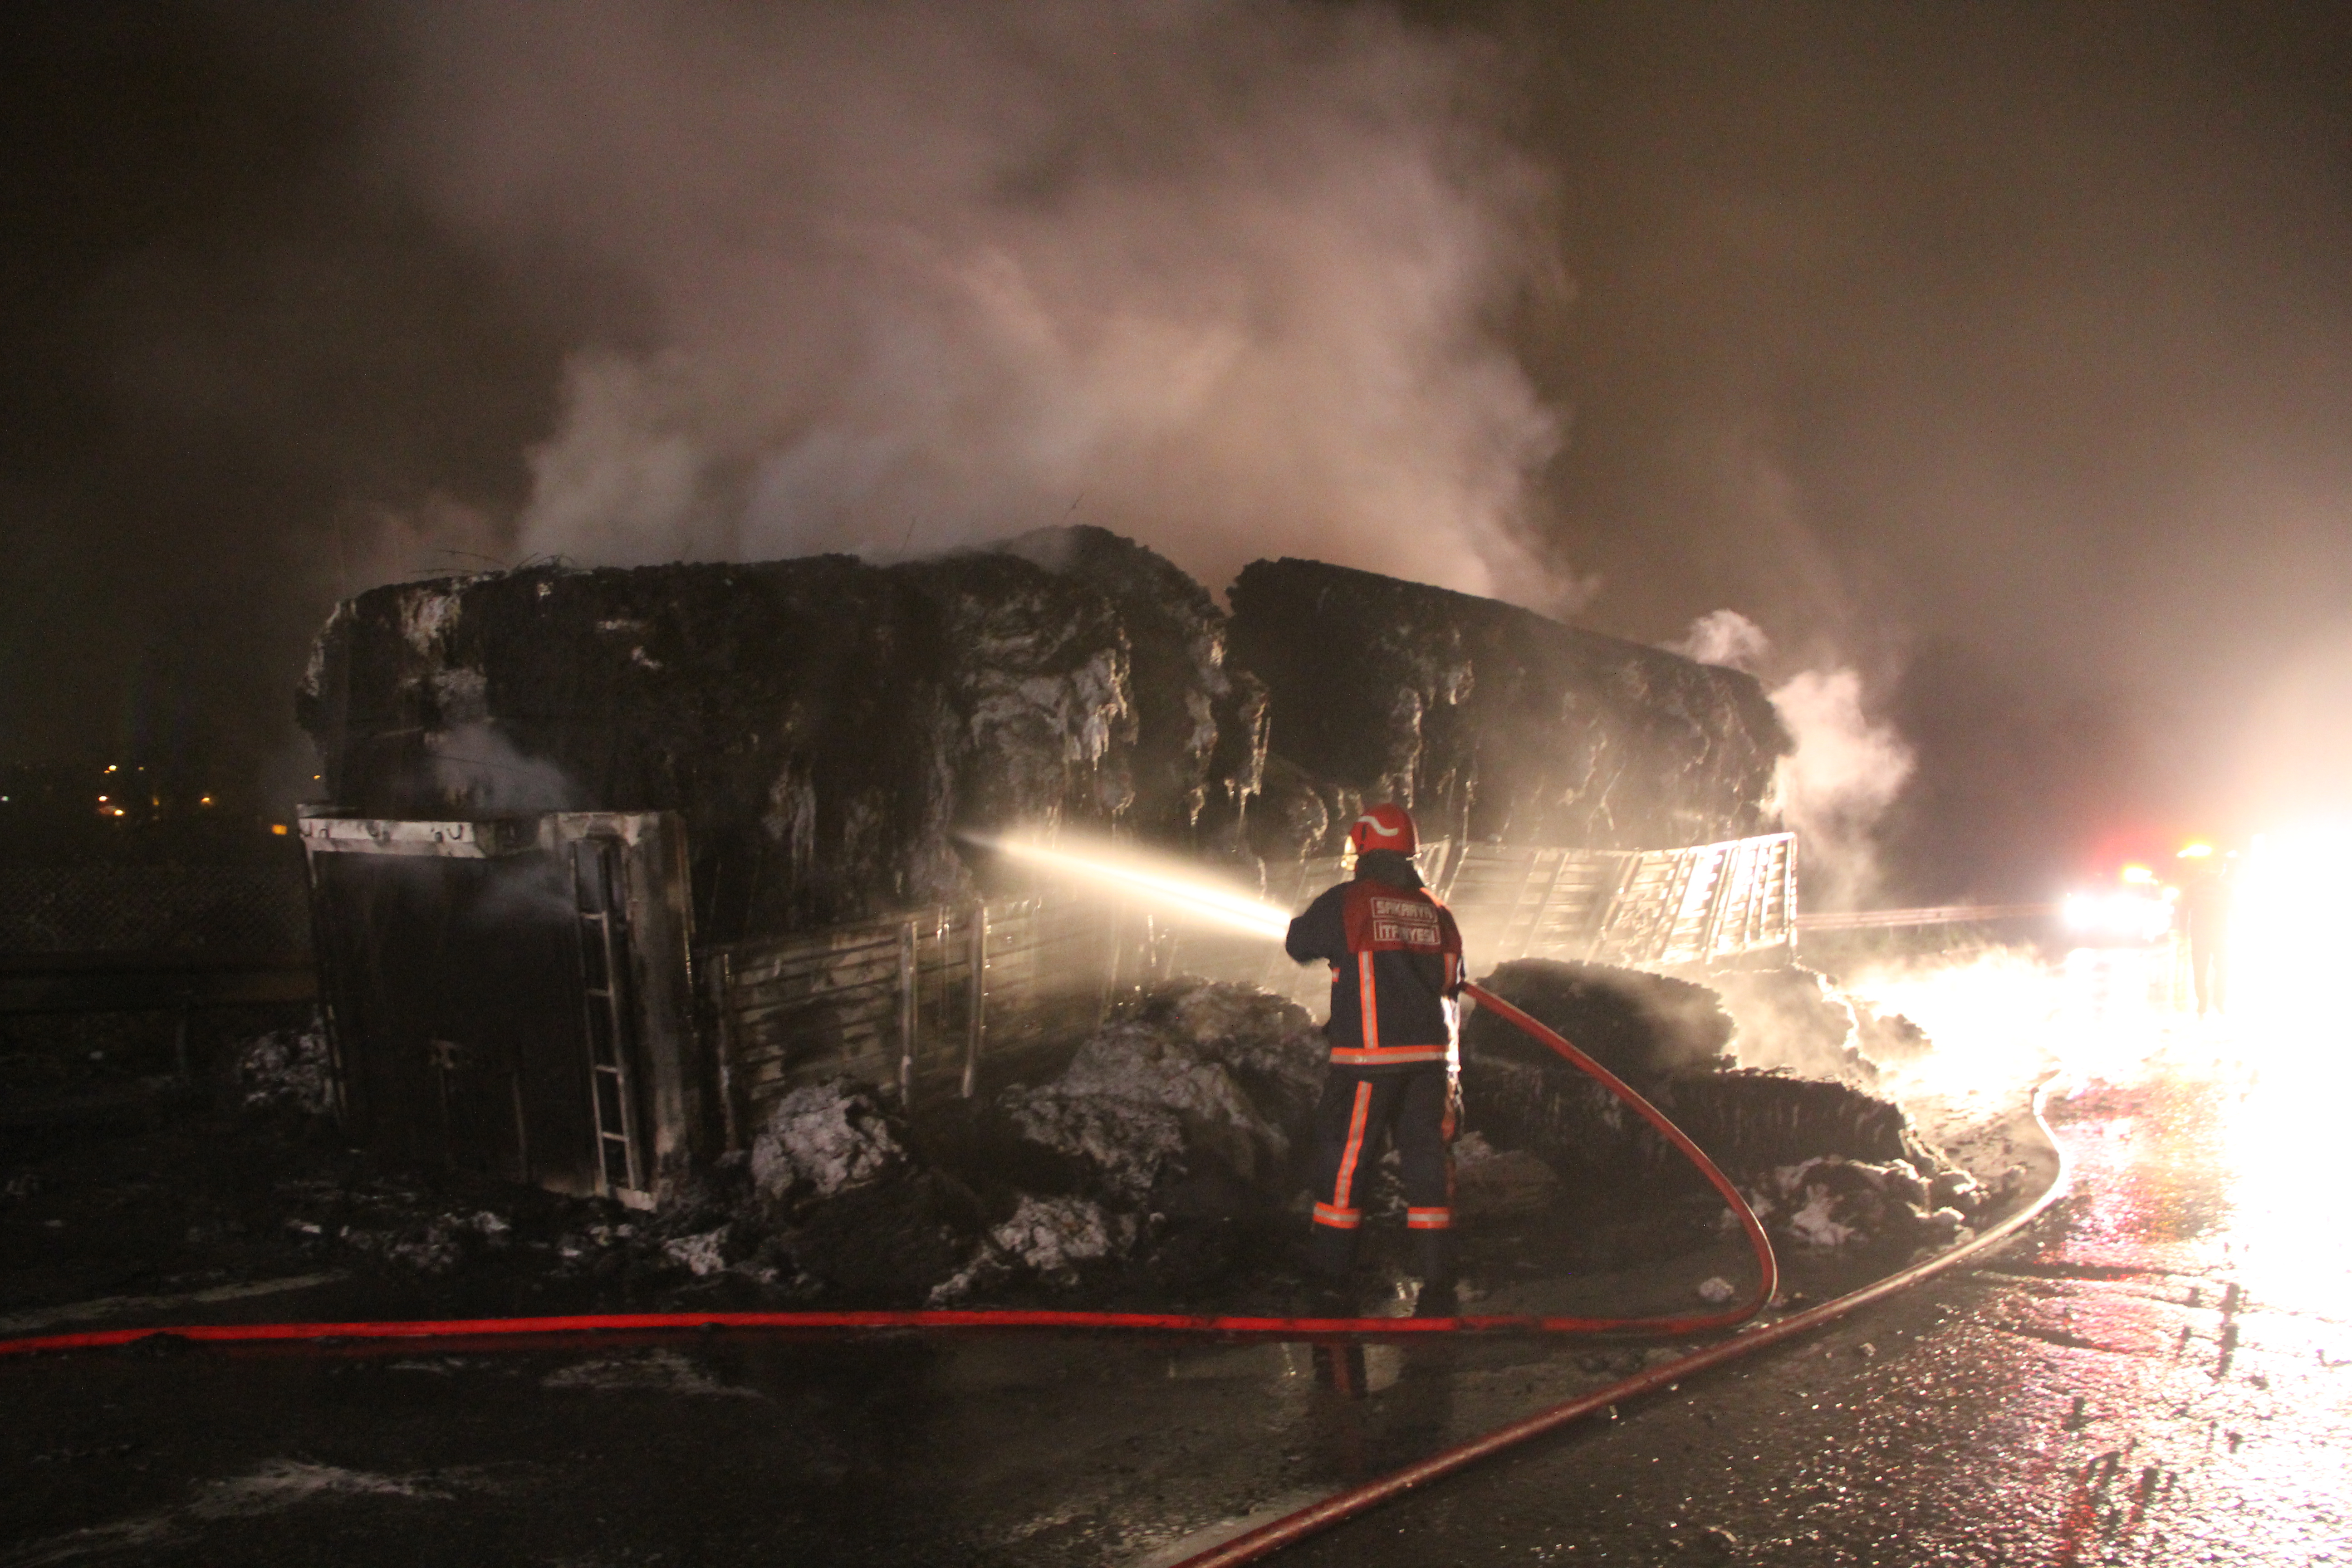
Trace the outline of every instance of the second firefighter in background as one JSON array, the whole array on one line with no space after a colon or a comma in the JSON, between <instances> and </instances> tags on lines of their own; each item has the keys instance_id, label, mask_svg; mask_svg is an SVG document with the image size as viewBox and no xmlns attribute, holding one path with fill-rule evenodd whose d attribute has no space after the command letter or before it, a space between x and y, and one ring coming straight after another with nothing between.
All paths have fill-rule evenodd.
<instances>
[{"instance_id":1,"label":"second firefighter in background","mask_svg":"<svg viewBox=\"0 0 2352 1568\"><path fill-rule=\"evenodd\" d=\"M1326 890L1289 925L1285 948L1297 962L1326 961L1332 969L1328 1068L1316 1122L1317 1155L1310 1263L1318 1274L1336 1281L1352 1268L1367 1179L1386 1135L1398 1150L1416 1268L1425 1283L1450 1290L1454 1273L1450 1144L1459 1115L1456 999L1465 979L1461 937L1452 915L1426 889L1412 858L1418 845L1412 817L1396 805L1380 805L1362 813L1349 831L1356 856L1354 879Z\"/></svg>"}]
</instances>

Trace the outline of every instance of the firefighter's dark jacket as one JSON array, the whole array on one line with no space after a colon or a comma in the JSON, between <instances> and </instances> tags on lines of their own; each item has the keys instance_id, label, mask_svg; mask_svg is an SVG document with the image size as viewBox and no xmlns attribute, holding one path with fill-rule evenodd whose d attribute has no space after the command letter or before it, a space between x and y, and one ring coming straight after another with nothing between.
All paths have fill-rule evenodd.
<instances>
[{"instance_id":1,"label":"firefighter's dark jacket","mask_svg":"<svg viewBox=\"0 0 2352 1568\"><path fill-rule=\"evenodd\" d=\"M1297 962L1325 961L1333 968L1330 1016L1326 1027L1332 1062L1359 1068L1449 1060L1453 1036L1450 1002L1463 981L1462 942L1453 916L1424 889L1408 858L1378 850L1360 857L1355 879L1328 889L1289 924L1285 949Z\"/></svg>"}]
</instances>

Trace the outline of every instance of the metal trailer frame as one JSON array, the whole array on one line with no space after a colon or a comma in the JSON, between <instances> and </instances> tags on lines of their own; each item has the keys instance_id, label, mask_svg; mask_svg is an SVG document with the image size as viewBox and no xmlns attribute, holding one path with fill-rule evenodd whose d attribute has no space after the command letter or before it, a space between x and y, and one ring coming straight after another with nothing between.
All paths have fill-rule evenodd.
<instances>
[{"instance_id":1,"label":"metal trailer frame","mask_svg":"<svg viewBox=\"0 0 2352 1568\"><path fill-rule=\"evenodd\" d=\"M1053 1045L1097 1026L1120 994L1179 972L1244 983L1317 1006L1328 981L1320 966L1297 966L1266 939L1171 925L1147 910L1053 890L1043 881L1031 898L982 900L736 942L704 955L705 1008L714 1026L730 1146L740 1147L777 1098L802 1085L844 1073L895 1093L904 1106L952 1093L971 1099L984 1085L1054 1066ZM1697 969L1787 951L1795 927L1795 839L1785 833L1675 849L1622 851L1430 841L1416 858L1425 881L1454 909L1475 965L1535 956L1668 970ZM1349 858L1332 856L1280 868L1265 900L1295 909L1352 869Z\"/></svg>"},{"instance_id":2,"label":"metal trailer frame","mask_svg":"<svg viewBox=\"0 0 2352 1568\"><path fill-rule=\"evenodd\" d=\"M691 918L683 821L673 813L579 812L470 821L364 819L309 806L299 818L340 1121L355 1140L391 1156L482 1172L649 1208L698 1161L719 1152L714 1066L695 1022Z\"/></svg>"}]
</instances>

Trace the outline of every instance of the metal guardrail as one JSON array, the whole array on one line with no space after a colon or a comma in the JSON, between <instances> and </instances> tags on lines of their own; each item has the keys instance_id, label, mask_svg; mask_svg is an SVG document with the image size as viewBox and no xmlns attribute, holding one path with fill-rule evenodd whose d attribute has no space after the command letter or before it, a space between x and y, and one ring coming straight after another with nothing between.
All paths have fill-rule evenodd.
<instances>
[{"instance_id":1,"label":"metal guardrail","mask_svg":"<svg viewBox=\"0 0 2352 1568\"><path fill-rule=\"evenodd\" d=\"M1956 923L1970 923L2044 918L2056 912L2058 906L2051 903L2024 903L2021 904L1942 906L1896 910L1811 913L1798 916L1795 924L1799 933L1869 929L1888 929Z\"/></svg>"}]
</instances>

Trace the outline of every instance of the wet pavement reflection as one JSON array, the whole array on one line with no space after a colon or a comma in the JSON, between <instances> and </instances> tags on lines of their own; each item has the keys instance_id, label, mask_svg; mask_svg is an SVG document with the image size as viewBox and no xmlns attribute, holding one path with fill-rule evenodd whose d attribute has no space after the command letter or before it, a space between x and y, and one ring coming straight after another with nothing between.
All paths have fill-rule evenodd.
<instances>
[{"instance_id":1,"label":"wet pavement reflection","mask_svg":"<svg viewBox=\"0 0 2352 1568\"><path fill-rule=\"evenodd\" d=\"M414 1562L419 1541L465 1539L502 1562L1130 1562L1253 1510L1284 1507L1399 1464L1588 1383L1596 1375L1535 1345L1185 1344L1076 1336L832 1341L719 1335L688 1338L586 1340L528 1350L457 1346L191 1352L162 1359L108 1353L0 1366L6 1541L0 1563L242 1561L329 1551L341 1563Z\"/></svg>"},{"instance_id":2,"label":"wet pavement reflection","mask_svg":"<svg viewBox=\"0 0 2352 1568\"><path fill-rule=\"evenodd\" d=\"M1193 1344L1076 1336L805 1340L728 1335L579 1341L519 1351L455 1346L70 1356L0 1366L1 1563L416 1562L421 1554L519 1563L1167 1563L1234 1531L1664 1357L1664 1350L1487 1340L1401 1345ZM2053 1114L2078 1163L2075 1195L1992 1264L1477 1469L1294 1550L1285 1563L2352 1563L2346 1450L2352 1430L2352 1310L2339 1187L2347 1057L2326 1033L2291 1037L2145 1013L2130 1007L2070 1022L2085 1058Z\"/></svg>"}]
</instances>

